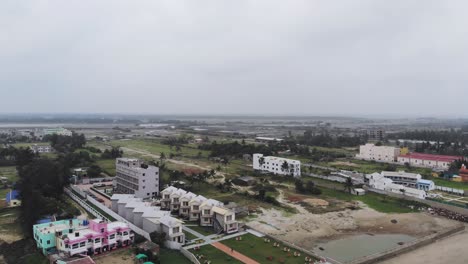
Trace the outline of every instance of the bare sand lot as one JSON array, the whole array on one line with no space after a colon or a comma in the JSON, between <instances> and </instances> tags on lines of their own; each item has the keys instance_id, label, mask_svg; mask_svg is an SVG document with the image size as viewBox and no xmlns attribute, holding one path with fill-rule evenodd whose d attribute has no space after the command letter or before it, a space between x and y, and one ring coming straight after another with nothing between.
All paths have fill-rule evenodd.
<instances>
[{"instance_id":1,"label":"bare sand lot","mask_svg":"<svg viewBox=\"0 0 468 264\"><path fill-rule=\"evenodd\" d=\"M378 263L383 264L400 264L404 263L421 264L438 264L442 263L459 264L464 264L468 263L468 250L466 250L466 245L468 245L468 231L464 231L426 246L388 260Z\"/></svg>"},{"instance_id":2,"label":"bare sand lot","mask_svg":"<svg viewBox=\"0 0 468 264\"><path fill-rule=\"evenodd\" d=\"M261 214L256 218L251 220L248 225L258 230L285 240L310 250L318 243L337 239L356 234L404 234L416 237L421 237L454 225L456 222L443 218L435 217L425 213L389 214L380 213L361 204L359 210L347 210L322 214L314 214L310 213L299 205L293 205L300 212L297 214L290 215L278 210L272 209L267 210L263 209Z\"/></svg>"}]
</instances>

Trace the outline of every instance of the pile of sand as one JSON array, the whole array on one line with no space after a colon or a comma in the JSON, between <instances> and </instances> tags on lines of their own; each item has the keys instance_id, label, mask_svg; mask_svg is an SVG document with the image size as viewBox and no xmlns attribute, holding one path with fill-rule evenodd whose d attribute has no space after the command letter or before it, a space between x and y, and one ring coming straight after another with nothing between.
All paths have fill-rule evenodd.
<instances>
[{"instance_id":1,"label":"pile of sand","mask_svg":"<svg viewBox=\"0 0 468 264\"><path fill-rule=\"evenodd\" d=\"M312 198L308 198L303 201L310 205L315 207L316 206L320 206L325 207L329 205L329 202L325 200L321 199Z\"/></svg>"}]
</instances>

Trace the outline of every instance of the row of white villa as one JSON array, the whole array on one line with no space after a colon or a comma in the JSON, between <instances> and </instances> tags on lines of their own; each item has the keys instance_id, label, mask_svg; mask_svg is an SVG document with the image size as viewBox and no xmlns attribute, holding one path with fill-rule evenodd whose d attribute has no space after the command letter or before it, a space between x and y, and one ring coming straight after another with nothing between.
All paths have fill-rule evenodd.
<instances>
[{"instance_id":1,"label":"row of white villa","mask_svg":"<svg viewBox=\"0 0 468 264\"><path fill-rule=\"evenodd\" d=\"M151 202L144 201L142 198L137 198L132 194L115 194L111 197L112 205L112 210L136 226L149 233L156 231L160 233L162 232L166 233L166 246L173 249L179 249L185 242L185 235L183 232L183 221L171 216L169 211L164 211L159 207L153 206Z\"/></svg>"},{"instance_id":2,"label":"row of white villa","mask_svg":"<svg viewBox=\"0 0 468 264\"><path fill-rule=\"evenodd\" d=\"M235 212L225 207L223 203L213 199L209 199L181 189L171 186L161 191L162 200L161 198L161 210L169 210L190 221L199 221L200 226L213 226L217 234L223 232L227 234L237 232L238 230L238 223L235 217Z\"/></svg>"}]
</instances>

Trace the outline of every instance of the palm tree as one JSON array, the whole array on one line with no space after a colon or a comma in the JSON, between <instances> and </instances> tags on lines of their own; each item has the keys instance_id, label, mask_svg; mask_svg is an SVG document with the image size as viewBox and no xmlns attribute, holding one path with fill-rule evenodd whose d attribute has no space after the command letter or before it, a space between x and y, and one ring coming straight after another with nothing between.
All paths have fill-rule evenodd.
<instances>
[{"instance_id":1,"label":"palm tree","mask_svg":"<svg viewBox=\"0 0 468 264\"><path fill-rule=\"evenodd\" d=\"M353 185L353 183L351 177L348 177L344 183L344 190L349 192L350 193L351 193Z\"/></svg>"},{"instance_id":2,"label":"palm tree","mask_svg":"<svg viewBox=\"0 0 468 264\"><path fill-rule=\"evenodd\" d=\"M406 189L402 188L401 190L400 188L400 191L404 197L405 195Z\"/></svg>"},{"instance_id":3,"label":"palm tree","mask_svg":"<svg viewBox=\"0 0 468 264\"><path fill-rule=\"evenodd\" d=\"M261 168L265 163L265 161L264 157L260 157L258 161Z\"/></svg>"}]
</instances>

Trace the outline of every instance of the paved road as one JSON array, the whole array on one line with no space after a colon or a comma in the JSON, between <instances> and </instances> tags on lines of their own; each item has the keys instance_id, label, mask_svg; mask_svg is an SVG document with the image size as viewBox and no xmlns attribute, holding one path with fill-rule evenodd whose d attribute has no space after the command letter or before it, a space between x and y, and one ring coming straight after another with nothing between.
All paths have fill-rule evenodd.
<instances>
[{"instance_id":1,"label":"paved road","mask_svg":"<svg viewBox=\"0 0 468 264\"><path fill-rule=\"evenodd\" d=\"M468 263L468 250L465 249L468 244L468 231L461 232L449 237L426 246L398 256L397 257L378 263L383 264L399 264L403 263L420 264L437 264L441 263L460 264L464 264Z\"/></svg>"}]
</instances>

